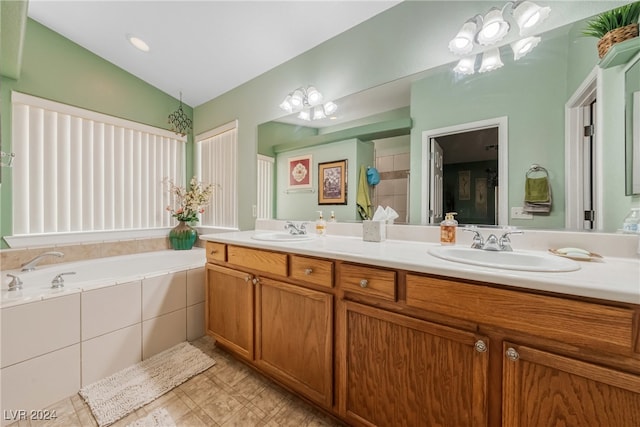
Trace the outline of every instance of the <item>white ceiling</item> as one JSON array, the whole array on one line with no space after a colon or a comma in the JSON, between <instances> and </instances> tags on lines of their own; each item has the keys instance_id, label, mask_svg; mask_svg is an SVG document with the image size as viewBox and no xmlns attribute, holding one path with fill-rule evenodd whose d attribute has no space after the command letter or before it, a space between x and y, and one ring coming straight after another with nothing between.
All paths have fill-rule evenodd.
<instances>
[{"instance_id":1,"label":"white ceiling","mask_svg":"<svg viewBox=\"0 0 640 427\"><path fill-rule=\"evenodd\" d=\"M28 16L103 58L176 98L182 93L182 99L188 105L195 107L224 93L248 81L397 4L400 0L298 1L155 1L93 0L75 1L29 0ZM149 44L151 50L146 53L136 50L126 39L127 34L137 35Z\"/></svg>"}]
</instances>

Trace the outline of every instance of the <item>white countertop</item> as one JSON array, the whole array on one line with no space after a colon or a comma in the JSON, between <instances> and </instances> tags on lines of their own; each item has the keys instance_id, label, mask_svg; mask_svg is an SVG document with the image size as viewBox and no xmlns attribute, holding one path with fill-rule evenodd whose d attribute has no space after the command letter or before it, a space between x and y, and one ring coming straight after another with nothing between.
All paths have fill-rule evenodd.
<instances>
[{"instance_id":1,"label":"white countertop","mask_svg":"<svg viewBox=\"0 0 640 427\"><path fill-rule=\"evenodd\" d=\"M205 240L319 257L330 258L410 271L500 284L523 288L636 304L640 304L640 260L636 258L622 258L606 256L601 260L585 262L579 262L580 269L572 272L536 272L509 270L469 265L440 259L427 253L429 249L440 244L401 240L386 240L382 242L364 242L361 237L329 236L318 236L311 240L291 242L256 241L252 236L265 230L247 231L200 235L201 239Z\"/></svg>"}]
</instances>

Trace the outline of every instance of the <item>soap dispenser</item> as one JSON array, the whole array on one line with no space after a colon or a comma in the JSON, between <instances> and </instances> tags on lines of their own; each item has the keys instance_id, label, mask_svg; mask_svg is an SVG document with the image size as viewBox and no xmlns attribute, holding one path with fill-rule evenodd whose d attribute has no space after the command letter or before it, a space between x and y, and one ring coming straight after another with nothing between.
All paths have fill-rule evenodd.
<instances>
[{"instance_id":1,"label":"soap dispenser","mask_svg":"<svg viewBox=\"0 0 640 427\"><path fill-rule=\"evenodd\" d=\"M440 243L443 245L454 245L456 242L456 230L458 223L453 216L458 214L455 212L446 213L445 218L440 224Z\"/></svg>"},{"instance_id":2,"label":"soap dispenser","mask_svg":"<svg viewBox=\"0 0 640 427\"><path fill-rule=\"evenodd\" d=\"M316 211L319 213L319 217L316 222L316 234L322 236L326 235L326 223L324 219L323 218L323 212L321 211Z\"/></svg>"}]
</instances>

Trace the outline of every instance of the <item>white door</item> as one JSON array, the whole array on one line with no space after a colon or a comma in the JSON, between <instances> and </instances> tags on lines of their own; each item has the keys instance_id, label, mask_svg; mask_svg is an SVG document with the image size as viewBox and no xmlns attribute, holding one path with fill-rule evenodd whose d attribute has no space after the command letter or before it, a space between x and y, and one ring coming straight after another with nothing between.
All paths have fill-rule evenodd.
<instances>
[{"instance_id":1,"label":"white door","mask_svg":"<svg viewBox=\"0 0 640 427\"><path fill-rule=\"evenodd\" d=\"M435 224L439 224L443 219L443 149L434 138L431 138L430 143L430 156L431 160L430 165L431 172L430 187L430 223Z\"/></svg>"}]
</instances>

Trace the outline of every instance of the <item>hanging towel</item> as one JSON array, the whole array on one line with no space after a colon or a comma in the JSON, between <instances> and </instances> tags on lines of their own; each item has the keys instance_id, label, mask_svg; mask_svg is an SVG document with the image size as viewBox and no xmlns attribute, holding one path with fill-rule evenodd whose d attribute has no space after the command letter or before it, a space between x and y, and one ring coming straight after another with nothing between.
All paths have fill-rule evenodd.
<instances>
[{"instance_id":1,"label":"hanging towel","mask_svg":"<svg viewBox=\"0 0 640 427\"><path fill-rule=\"evenodd\" d=\"M549 181L547 177L541 177L539 178L526 178L525 189L525 202L535 203L544 202L548 202L550 198L550 192Z\"/></svg>"},{"instance_id":2,"label":"hanging towel","mask_svg":"<svg viewBox=\"0 0 640 427\"><path fill-rule=\"evenodd\" d=\"M369 195L369 191L367 183L367 178L365 169L365 165L361 165L360 172L357 194L356 199L357 205L357 209L360 216L362 220L367 220L371 219L371 203Z\"/></svg>"},{"instance_id":3,"label":"hanging towel","mask_svg":"<svg viewBox=\"0 0 640 427\"><path fill-rule=\"evenodd\" d=\"M525 193L523 211L531 213L548 213L551 211L552 203L552 198L550 182L547 170L539 165L532 165L530 169L527 171L525 179ZM541 173L545 176L531 177L533 173Z\"/></svg>"}]
</instances>

